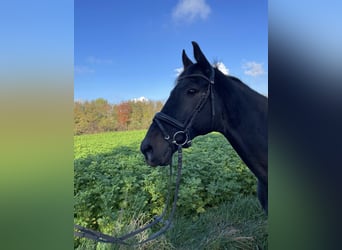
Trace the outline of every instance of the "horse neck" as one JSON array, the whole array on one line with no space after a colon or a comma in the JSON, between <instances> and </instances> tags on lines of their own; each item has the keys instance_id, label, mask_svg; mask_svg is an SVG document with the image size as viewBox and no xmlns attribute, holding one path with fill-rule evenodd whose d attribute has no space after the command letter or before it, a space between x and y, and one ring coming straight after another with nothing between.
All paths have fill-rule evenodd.
<instances>
[{"instance_id":1,"label":"horse neck","mask_svg":"<svg viewBox=\"0 0 342 250\"><path fill-rule=\"evenodd\" d=\"M259 94L244 84L238 79L221 75L218 84L216 94L219 100L216 107L216 114L219 116L216 124L216 131L221 132L227 139L242 159L255 175L263 180L267 181L267 106L267 98Z\"/></svg>"}]
</instances>

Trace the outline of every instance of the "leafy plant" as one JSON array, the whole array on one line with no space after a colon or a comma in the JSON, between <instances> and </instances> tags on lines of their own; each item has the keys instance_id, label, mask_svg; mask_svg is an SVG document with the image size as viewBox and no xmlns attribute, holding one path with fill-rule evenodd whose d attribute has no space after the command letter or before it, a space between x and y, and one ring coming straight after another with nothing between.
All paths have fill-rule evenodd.
<instances>
[{"instance_id":1,"label":"leafy plant","mask_svg":"<svg viewBox=\"0 0 342 250\"><path fill-rule=\"evenodd\" d=\"M147 166L139 150L140 144L147 130L137 131L117 132L89 135L75 136L74 143L75 160L74 165L74 217L75 223L107 233L118 236L125 232L125 225L129 224L133 218L139 218L143 215L144 224L155 215L162 212L168 188L168 168L151 168ZM222 202L231 201L241 195L246 196L255 194L256 186L255 178L240 159L224 137L216 132L195 139L191 148L184 150L182 178L177 206L177 214L191 218L195 220L209 208L219 206ZM76 245L81 243L77 240Z\"/></svg>"}]
</instances>

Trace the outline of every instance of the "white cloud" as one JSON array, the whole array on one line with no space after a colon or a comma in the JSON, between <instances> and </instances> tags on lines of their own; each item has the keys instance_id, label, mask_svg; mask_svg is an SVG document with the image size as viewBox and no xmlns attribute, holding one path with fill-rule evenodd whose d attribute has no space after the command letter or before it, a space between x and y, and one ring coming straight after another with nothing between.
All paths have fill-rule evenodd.
<instances>
[{"instance_id":1,"label":"white cloud","mask_svg":"<svg viewBox=\"0 0 342 250\"><path fill-rule=\"evenodd\" d=\"M103 59L92 56L90 56L86 58L86 62L90 64L111 64L112 62L112 60L110 59Z\"/></svg>"},{"instance_id":2,"label":"white cloud","mask_svg":"<svg viewBox=\"0 0 342 250\"><path fill-rule=\"evenodd\" d=\"M95 71L95 70L90 68L86 66L82 66L76 65L74 67L74 72L77 74L83 74L94 73Z\"/></svg>"},{"instance_id":3,"label":"white cloud","mask_svg":"<svg viewBox=\"0 0 342 250\"><path fill-rule=\"evenodd\" d=\"M77 74L86 74L95 73L94 67L96 67L96 65L101 65L112 64L113 61L110 59L104 59L92 56L88 56L85 60L85 63L83 63L87 65L75 65L74 68L74 73Z\"/></svg>"},{"instance_id":4,"label":"white cloud","mask_svg":"<svg viewBox=\"0 0 342 250\"><path fill-rule=\"evenodd\" d=\"M132 101L136 103L139 102L148 102L149 100L149 99L143 96L142 96L138 98L133 98Z\"/></svg>"},{"instance_id":5,"label":"white cloud","mask_svg":"<svg viewBox=\"0 0 342 250\"><path fill-rule=\"evenodd\" d=\"M229 69L222 63L224 62L218 62L216 63L215 64L215 65L219 71L220 70L223 74L228 75L229 75Z\"/></svg>"},{"instance_id":6,"label":"white cloud","mask_svg":"<svg viewBox=\"0 0 342 250\"><path fill-rule=\"evenodd\" d=\"M242 68L244 69L244 74L252 76L258 76L266 73L263 68L263 64L261 63L257 63L253 61L251 61L243 64Z\"/></svg>"},{"instance_id":7,"label":"white cloud","mask_svg":"<svg viewBox=\"0 0 342 250\"><path fill-rule=\"evenodd\" d=\"M184 68L182 67L174 69L174 71L177 77L183 72Z\"/></svg>"},{"instance_id":8,"label":"white cloud","mask_svg":"<svg viewBox=\"0 0 342 250\"><path fill-rule=\"evenodd\" d=\"M211 66L215 67L223 73L223 74L228 75L229 75L229 69L225 66L223 62L218 62L216 63L215 63ZM184 69L183 67L178 67L180 68L175 68L174 71L177 78L181 73L182 73Z\"/></svg>"},{"instance_id":9,"label":"white cloud","mask_svg":"<svg viewBox=\"0 0 342 250\"><path fill-rule=\"evenodd\" d=\"M172 15L174 20L177 21L181 21L192 22L198 18L204 20L208 17L211 12L211 8L210 7L205 1L206 0L179 0L179 1L177 5L174 9Z\"/></svg>"}]
</instances>

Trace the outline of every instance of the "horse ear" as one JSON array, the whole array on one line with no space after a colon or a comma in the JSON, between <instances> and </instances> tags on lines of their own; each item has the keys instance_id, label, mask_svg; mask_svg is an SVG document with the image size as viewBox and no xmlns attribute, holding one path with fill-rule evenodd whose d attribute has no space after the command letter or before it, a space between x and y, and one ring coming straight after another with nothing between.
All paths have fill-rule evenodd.
<instances>
[{"instance_id":1,"label":"horse ear","mask_svg":"<svg viewBox=\"0 0 342 250\"><path fill-rule=\"evenodd\" d=\"M185 52L185 50L183 50L182 53L182 57L183 65L184 69L185 69L191 65L194 63L188 58L188 57Z\"/></svg>"},{"instance_id":2,"label":"horse ear","mask_svg":"<svg viewBox=\"0 0 342 250\"><path fill-rule=\"evenodd\" d=\"M207 68L207 67L211 67L210 63L208 61L201 50L198 44L194 41L192 41L193 48L194 52L194 56L197 62L198 63L203 66Z\"/></svg>"}]
</instances>

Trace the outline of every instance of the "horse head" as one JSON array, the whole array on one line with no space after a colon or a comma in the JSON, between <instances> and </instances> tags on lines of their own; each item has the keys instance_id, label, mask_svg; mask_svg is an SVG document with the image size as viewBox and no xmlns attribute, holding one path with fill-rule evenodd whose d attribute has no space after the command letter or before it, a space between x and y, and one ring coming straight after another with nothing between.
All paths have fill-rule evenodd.
<instances>
[{"instance_id":1,"label":"horse head","mask_svg":"<svg viewBox=\"0 0 342 250\"><path fill-rule=\"evenodd\" d=\"M152 166L164 166L169 164L172 156L179 146L186 148L191 145L191 140L198 135L206 134L213 131L214 125L213 118L215 113L214 100L215 69L213 68L204 55L196 42L192 42L196 64L189 59L184 50L182 51L183 72L179 75L175 86L165 104L160 112L156 114L141 145L141 150L145 157L147 163Z\"/></svg>"}]
</instances>

